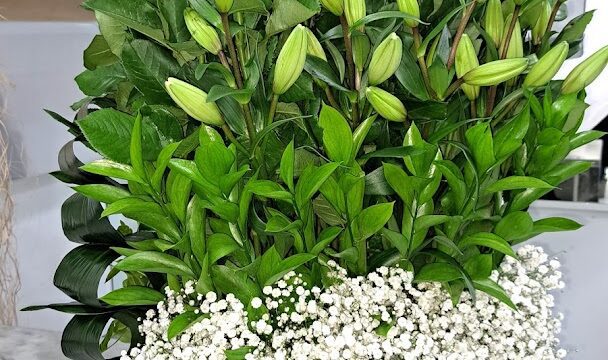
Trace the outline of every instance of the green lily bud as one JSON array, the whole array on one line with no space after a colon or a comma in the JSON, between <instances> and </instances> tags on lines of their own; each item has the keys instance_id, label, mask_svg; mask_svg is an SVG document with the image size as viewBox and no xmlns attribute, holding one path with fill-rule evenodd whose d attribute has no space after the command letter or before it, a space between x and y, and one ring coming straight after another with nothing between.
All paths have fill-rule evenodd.
<instances>
[{"instance_id":1,"label":"green lily bud","mask_svg":"<svg viewBox=\"0 0 608 360\"><path fill-rule=\"evenodd\" d=\"M488 0L488 3L486 7L486 13L484 19L484 28L489 35L492 39L494 43L495 47L499 47L503 37L504 19L500 0Z\"/></svg>"},{"instance_id":2,"label":"green lily bud","mask_svg":"<svg viewBox=\"0 0 608 360\"><path fill-rule=\"evenodd\" d=\"M366 14L366 7L365 0L344 0L344 14L346 18L348 24L351 26L358 21L363 18ZM362 31L362 27L358 30Z\"/></svg>"},{"instance_id":3,"label":"green lily bud","mask_svg":"<svg viewBox=\"0 0 608 360\"><path fill-rule=\"evenodd\" d=\"M341 0L320 0L321 4L329 11L336 16L340 16L343 14L344 10L343 5L343 1Z\"/></svg>"},{"instance_id":4,"label":"green lily bud","mask_svg":"<svg viewBox=\"0 0 608 360\"><path fill-rule=\"evenodd\" d=\"M177 105L193 118L208 125L221 126L224 124L224 120L215 102L207 102L207 93L200 89L190 84L175 78L170 77L165 83L165 87L168 93Z\"/></svg>"},{"instance_id":5,"label":"green lily bud","mask_svg":"<svg viewBox=\"0 0 608 360\"><path fill-rule=\"evenodd\" d=\"M514 28L511 37L508 48L506 57L507 59L514 58L520 58L524 56L523 41L522 33L520 24L519 20L517 20ZM506 38L510 24L512 20L512 15L510 15L506 18L505 25L502 43L504 44L506 42Z\"/></svg>"},{"instance_id":6,"label":"green lily bud","mask_svg":"<svg viewBox=\"0 0 608 360\"><path fill-rule=\"evenodd\" d=\"M541 58L530 70L523 83L525 87L538 87L546 85L557 73L566 59L569 51L569 47L568 42L564 41L556 45Z\"/></svg>"},{"instance_id":7,"label":"green lily bud","mask_svg":"<svg viewBox=\"0 0 608 360\"><path fill-rule=\"evenodd\" d=\"M322 46L314 34L309 28L305 28L307 36L307 54L320 58L325 61L327 61L327 58Z\"/></svg>"},{"instance_id":8,"label":"green lily bud","mask_svg":"<svg viewBox=\"0 0 608 360\"><path fill-rule=\"evenodd\" d=\"M370 85L376 85L385 81L395 73L401 62L403 47L401 39L393 32L384 40L380 43L374 52L369 66L368 81Z\"/></svg>"},{"instance_id":9,"label":"green lily bud","mask_svg":"<svg viewBox=\"0 0 608 360\"><path fill-rule=\"evenodd\" d=\"M306 28L301 25L297 25L292 31L282 47L276 62L274 74L273 91L275 95L280 95L286 92L295 82L302 72L305 63L308 46Z\"/></svg>"},{"instance_id":10,"label":"green lily bud","mask_svg":"<svg viewBox=\"0 0 608 360\"><path fill-rule=\"evenodd\" d=\"M211 53L217 55L222 49L222 45L215 29L211 26L194 10L188 7L184 12L184 16L187 27L192 36L198 44Z\"/></svg>"},{"instance_id":11,"label":"green lily bud","mask_svg":"<svg viewBox=\"0 0 608 360\"><path fill-rule=\"evenodd\" d=\"M415 17L420 19L420 10L418 0L397 0L398 7L400 11L404 13ZM405 19L404 21L407 26L412 28L418 26L418 22L414 20L410 19Z\"/></svg>"},{"instance_id":12,"label":"green lily bud","mask_svg":"<svg viewBox=\"0 0 608 360\"><path fill-rule=\"evenodd\" d=\"M562 84L561 93L566 94L575 93L583 89L593 82L602 72L608 63L608 46L605 46L575 67L566 78Z\"/></svg>"},{"instance_id":13,"label":"green lily bud","mask_svg":"<svg viewBox=\"0 0 608 360\"><path fill-rule=\"evenodd\" d=\"M532 29L532 37L533 43L537 45L540 44L546 32L549 22L552 11L552 7L549 2L545 0L542 3L538 19Z\"/></svg>"},{"instance_id":14,"label":"green lily bud","mask_svg":"<svg viewBox=\"0 0 608 360\"><path fill-rule=\"evenodd\" d=\"M493 61L482 65L470 71L463 76L464 82L465 84L477 86L494 86L511 79L522 73L528 67L528 59L524 58L517 58L515 59L509 59Z\"/></svg>"},{"instance_id":15,"label":"green lily bud","mask_svg":"<svg viewBox=\"0 0 608 360\"><path fill-rule=\"evenodd\" d=\"M228 13L232 7L233 5L234 0L215 0L215 5L217 10L221 13Z\"/></svg>"},{"instance_id":16,"label":"green lily bud","mask_svg":"<svg viewBox=\"0 0 608 360\"><path fill-rule=\"evenodd\" d=\"M405 121L407 114L404 104L396 97L388 92L379 88L371 86L365 89L366 97L367 99L380 116L390 121L401 122Z\"/></svg>"},{"instance_id":17,"label":"green lily bud","mask_svg":"<svg viewBox=\"0 0 608 360\"><path fill-rule=\"evenodd\" d=\"M459 44L458 45L455 60L455 67L458 78L462 78L465 74L479 66L477 55L474 46L472 42L467 34L463 34ZM479 95L479 87L466 84L462 84L461 88L469 100L475 100Z\"/></svg>"}]
</instances>

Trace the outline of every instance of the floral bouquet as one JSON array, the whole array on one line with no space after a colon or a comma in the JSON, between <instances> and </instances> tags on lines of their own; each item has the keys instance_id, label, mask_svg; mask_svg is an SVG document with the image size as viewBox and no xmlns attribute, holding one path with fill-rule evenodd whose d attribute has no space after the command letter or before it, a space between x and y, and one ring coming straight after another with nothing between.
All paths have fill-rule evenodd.
<instances>
[{"instance_id":1,"label":"floral bouquet","mask_svg":"<svg viewBox=\"0 0 608 360\"><path fill-rule=\"evenodd\" d=\"M562 182L590 168L588 162L565 160L571 151L604 135L597 131L578 132L586 109L584 88L596 78L608 63L608 46L587 58L562 81L552 80L566 59L578 51L592 11L572 20L559 34L551 30L564 0L399 0L395 2L367 0L248 0L86 0L83 6L95 12L100 31L83 54L86 70L75 78L86 97L72 106L77 113L73 122L49 111L75 138L61 149L56 179L74 185L75 192L62 206L62 224L66 238L79 244L59 265L53 283L75 302L32 307L25 310L49 308L75 315L63 332L62 352L71 359L96 360L116 341L129 344L119 359L554 359L566 356L559 344L560 315L553 313L552 289L563 287L559 265L535 246L513 247L541 233L578 229L579 223L563 218L532 219L526 208ZM74 154L75 141L98 153L101 159L83 165ZM99 284L111 280L119 286L107 294L98 294Z\"/></svg>"}]
</instances>

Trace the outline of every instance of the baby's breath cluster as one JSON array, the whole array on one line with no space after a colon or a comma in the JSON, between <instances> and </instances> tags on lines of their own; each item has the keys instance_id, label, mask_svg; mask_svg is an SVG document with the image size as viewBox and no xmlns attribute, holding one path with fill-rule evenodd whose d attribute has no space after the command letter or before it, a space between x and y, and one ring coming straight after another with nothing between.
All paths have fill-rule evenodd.
<instances>
[{"instance_id":1,"label":"baby's breath cluster","mask_svg":"<svg viewBox=\"0 0 608 360\"><path fill-rule=\"evenodd\" d=\"M519 249L520 262L507 257L491 278L504 288L518 308L518 313L486 294L478 293L476 303L472 302L468 293L463 294L460 302L455 306L440 285L433 283L414 284L412 273L398 268L380 268L365 277L348 278L346 271L332 262L330 275L336 282L325 289L309 286L301 276L292 272L274 285L263 289L264 299L255 298L246 306L230 294L220 300L215 293L195 294L191 283L179 293L167 290L167 301L159 303L156 311L149 311L140 328L146 342L122 355L121 360L225 359L225 350L250 349L246 359L525 359L560 359L566 356L556 336L560 332L562 315L553 315L554 298L548 291L563 288L558 260L550 260L540 247L526 246ZM192 310L202 318L170 341L167 334L172 318Z\"/></svg>"}]
</instances>

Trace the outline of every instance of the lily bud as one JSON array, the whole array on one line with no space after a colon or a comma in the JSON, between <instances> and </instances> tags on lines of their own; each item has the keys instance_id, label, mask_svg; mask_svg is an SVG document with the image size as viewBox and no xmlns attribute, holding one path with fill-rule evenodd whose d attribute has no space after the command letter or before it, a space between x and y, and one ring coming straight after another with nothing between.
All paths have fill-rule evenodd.
<instances>
[{"instance_id":1,"label":"lily bud","mask_svg":"<svg viewBox=\"0 0 608 360\"><path fill-rule=\"evenodd\" d=\"M306 29L303 25L297 25L293 30L285 42L280 52L276 62L274 74L273 89L274 94L279 95L283 94L293 85L300 75L304 67L308 45Z\"/></svg>"},{"instance_id":2,"label":"lily bud","mask_svg":"<svg viewBox=\"0 0 608 360\"><path fill-rule=\"evenodd\" d=\"M549 22L552 11L552 8L549 1L543 1L541 6L539 15L538 19L536 23L532 29L532 37L533 43L537 45L540 44L546 32Z\"/></svg>"},{"instance_id":3,"label":"lily bud","mask_svg":"<svg viewBox=\"0 0 608 360\"><path fill-rule=\"evenodd\" d=\"M488 0L488 3L486 7L486 13L484 19L484 28L494 42L495 47L499 47L503 37L504 19L500 0Z\"/></svg>"},{"instance_id":4,"label":"lily bud","mask_svg":"<svg viewBox=\"0 0 608 360\"><path fill-rule=\"evenodd\" d=\"M233 5L234 0L215 0L215 5L217 10L221 13L228 13L231 9Z\"/></svg>"},{"instance_id":5,"label":"lily bud","mask_svg":"<svg viewBox=\"0 0 608 360\"><path fill-rule=\"evenodd\" d=\"M569 51L569 47L568 42L564 41L556 45L541 58L530 70L523 83L525 87L538 87L546 85L557 73L566 59Z\"/></svg>"},{"instance_id":6,"label":"lily bud","mask_svg":"<svg viewBox=\"0 0 608 360\"><path fill-rule=\"evenodd\" d=\"M404 104L396 97L388 92L379 88L371 86L365 89L366 97L367 99L380 116L390 121L401 122L405 121L407 114Z\"/></svg>"},{"instance_id":7,"label":"lily bud","mask_svg":"<svg viewBox=\"0 0 608 360\"><path fill-rule=\"evenodd\" d=\"M365 0L344 0L344 14L346 18L348 25L351 26L358 21L363 18L366 14L366 7ZM362 27L358 30L362 31Z\"/></svg>"},{"instance_id":8,"label":"lily bud","mask_svg":"<svg viewBox=\"0 0 608 360\"><path fill-rule=\"evenodd\" d=\"M583 89L594 81L602 72L608 63L608 46L605 46L575 67L566 78L562 84L561 93L566 94L575 93Z\"/></svg>"},{"instance_id":9,"label":"lily bud","mask_svg":"<svg viewBox=\"0 0 608 360\"><path fill-rule=\"evenodd\" d=\"M395 73L401 62L403 47L401 39L393 32L384 40L380 43L374 52L369 66L368 81L370 85L376 85L385 81Z\"/></svg>"},{"instance_id":10,"label":"lily bud","mask_svg":"<svg viewBox=\"0 0 608 360\"><path fill-rule=\"evenodd\" d=\"M522 33L520 23L517 19L509 44L506 57L507 59L514 58L520 58L524 56L523 41ZM502 41L503 47L506 42L506 38L510 24L512 20L512 14L506 18Z\"/></svg>"},{"instance_id":11,"label":"lily bud","mask_svg":"<svg viewBox=\"0 0 608 360\"><path fill-rule=\"evenodd\" d=\"M307 36L307 54L320 58L325 61L327 61L327 58L322 46L314 34L309 28L305 28Z\"/></svg>"},{"instance_id":12,"label":"lily bud","mask_svg":"<svg viewBox=\"0 0 608 360\"><path fill-rule=\"evenodd\" d=\"M528 59L524 58L517 58L515 59L509 59L493 61L482 65L470 71L463 76L464 82L465 84L479 86L494 86L511 79L522 73L528 67Z\"/></svg>"},{"instance_id":13,"label":"lily bud","mask_svg":"<svg viewBox=\"0 0 608 360\"><path fill-rule=\"evenodd\" d=\"M458 45L455 60L455 67L458 78L462 78L465 74L479 66L477 55L474 46L472 42L467 34L463 34L459 44ZM479 87L466 84L462 84L461 88L469 100L475 100L479 95Z\"/></svg>"},{"instance_id":14,"label":"lily bud","mask_svg":"<svg viewBox=\"0 0 608 360\"><path fill-rule=\"evenodd\" d=\"M340 16L343 14L344 10L343 5L343 1L341 0L320 0L321 4L329 11L336 16Z\"/></svg>"},{"instance_id":15,"label":"lily bud","mask_svg":"<svg viewBox=\"0 0 608 360\"><path fill-rule=\"evenodd\" d=\"M187 27L192 36L198 44L211 53L217 55L222 49L222 45L215 29L211 26L194 10L188 7L184 12L184 16Z\"/></svg>"},{"instance_id":16,"label":"lily bud","mask_svg":"<svg viewBox=\"0 0 608 360\"><path fill-rule=\"evenodd\" d=\"M207 93L200 89L190 84L175 78L170 77L165 83L165 87L168 93L177 105L185 111L191 117L208 125L221 126L224 124L224 120L215 102L207 102Z\"/></svg>"},{"instance_id":17,"label":"lily bud","mask_svg":"<svg viewBox=\"0 0 608 360\"><path fill-rule=\"evenodd\" d=\"M415 17L420 19L420 10L418 0L397 0L398 7L400 11L404 13ZM404 21L407 26L412 28L418 26L418 21L410 19L405 19Z\"/></svg>"}]
</instances>

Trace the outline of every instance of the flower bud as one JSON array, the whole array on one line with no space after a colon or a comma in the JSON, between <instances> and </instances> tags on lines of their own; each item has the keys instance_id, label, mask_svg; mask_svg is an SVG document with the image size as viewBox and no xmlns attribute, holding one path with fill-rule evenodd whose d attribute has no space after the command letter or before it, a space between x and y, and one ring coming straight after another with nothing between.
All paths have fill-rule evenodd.
<instances>
[{"instance_id":1,"label":"flower bud","mask_svg":"<svg viewBox=\"0 0 608 360\"><path fill-rule=\"evenodd\" d=\"M351 26L358 21L363 18L366 14L366 7L365 0L344 0L344 14L346 18L348 25ZM362 31L362 27L358 30Z\"/></svg>"},{"instance_id":2,"label":"flower bud","mask_svg":"<svg viewBox=\"0 0 608 360\"><path fill-rule=\"evenodd\" d=\"M190 84L175 78L170 77L165 83L165 87L168 93L178 106L184 110L191 117L208 125L221 126L224 124L224 120L215 102L207 102L207 94L202 90Z\"/></svg>"},{"instance_id":3,"label":"flower bud","mask_svg":"<svg viewBox=\"0 0 608 360\"><path fill-rule=\"evenodd\" d=\"M538 87L546 85L557 73L566 59L569 51L569 46L567 42L563 41L555 46L542 57L530 70L524 81L524 87Z\"/></svg>"},{"instance_id":4,"label":"flower bud","mask_svg":"<svg viewBox=\"0 0 608 360\"><path fill-rule=\"evenodd\" d=\"M542 2L538 19L532 29L532 37L533 43L537 45L540 44L546 32L549 22L552 11L552 8L548 1L546 0Z\"/></svg>"},{"instance_id":5,"label":"flower bud","mask_svg":"<svg viewBox=\"0 0 608 360\"><path fill-rule=\"evenodd\" d=\"M502 40L503 34L504 23L504 19L500 0L488 0L488 3L486 7L486 13L484 19L484 28L485 30L493 40L495 47L498 48Z\"/></svg>"},{"instance_id":6,"label":"flower bud","mask_svg":"<svg viewBox=\"0 0 608 360\"><path fill-rule=\"evenodd\" d=\"M336 16L340 16L342 15L344 11L343 4L343 0L320 0L321 4L329 11Z\"/></svg>"},{"instance_id":7,"label":"flower bud","mask_svg":"<svg viewBox=\"0 0 608 360\"><path fill-rule=\"evenodd\" d=\"M583 89L594 81L602 72L608 63L608 46L605 46L575 67L566 78L562 84L561 93L566 94L575 93Z\"/></svg>"},{"instance_id":8,"label":"flower bud","mask_svg":"<svg viewBox=\"0 0 608 360\"><path fill-rule=\"evenodd\" d=\"M516 58L520 58L524 56L523 41L521 27L518 19L514 27L509 44L506 57L507 59ZM503 34L502 46L504 46L506 42L507 33L512 20L512 14L506 18L504 31Z\"/></svg>"},{"instance_id":9,"label":"flower bud","mask_svg":"<svg viewBox=\"0 0 608 360\"><path fill-rule=\"evenodd\" d=\"M188 7L184 12L184 16L187 27L192 36L198 44L211 53L217 55L222 49L222 45L215 29L211 26L194 10Z\"/></svg>"},{"instance_id":10,"label":"flower bud","mask_svg":"<svg viewBox=\"0 0 608 360\"><path fill-rule=\"evenodd\" d=\"M479 64L476 52L472 42L467 34L463 34L461 39L458 45L455 60L455 67L458 78L460 78L473 69L477 68ZM479 95L479 87L465 84L460 87L469 99L470 100L475 100Z\"/></svg>"},{"instance_id":11,"label":"flower bud","mask_svg":"<svg viewBox=\"0 0 608 360\"><path fill-rule=\"evenodd\" d=\"M234 0L215 0L215 5L217 10L221 13L228 13L231 9L233 5Z\"/></svg>"},{"instance_id":12,"label":"flower bud","mask_svg":"<svg viewBox=\"0 0 608 360\"><path fill-rule=\"evenodd\" d=\"M368 79L368 83L371 85L376 85L385 81L395 73L401 62L403 47L401 39L393 32L384 40L380 43L374 52L369 66Z\"/></svg>"},{"instance_id":13,"label":"flower bud","mask_svg":"<svg viewBox=\"0 0 608 360\"><path fill-rule=\"evenodd\" d=\"M463 77L465 84L479 86L494 86L511 79L522 73L528 67L528 59L524 58L518 58L514 59L509 59L493 61L482 65L466 73Z\"/></svg>"},{"instance_id":14,"label":"flower bud","mask_svg":"<svg viewBox=\"0 0 608 360\"><path fill-rule=\"evenodd\" d=\"M420 10L418 0L397 0L398 7L400 11L404 13L420 19ZM418 26L418 22L414 20L410 19L405 19L404 21L407 26L412 28Z\"/></svg>"},{"instance_id":15,"label":"flower bud","mask_svg":"<svg viewBox=\"0 0 608 360\"><path fill-rule=\"evenodd\" d=\"M320 58L325 61L327 61L327 58L322 46L314 34L309 28L305 28L307 36L307 54Z\"/></svg>"},{"instance_id":16,"label":"flower bud","mask_svg":"<svg viewBox=\"0 0 608 360\"><path fill-rule=\"evenodd\" d=\"M396 97L388 92L379 88L371 86L365 89L366 97L367 99L380 116L390 121L401 122L405 121L407 114L404 104Z\"/></svg>"},{"instance_id":17,"label":"flower bud","mask_svg":"<svg viewBox=\"0 0 608 360\"><path fill-rule=\"evenodd\" d=\"M308 45L306 29L303 25L297 25L293 30L285 42L278 56L275 67L273 85L273 90L274 94L279 95L283 94L293 85L300 75L304 67Z\"/></svg>"}]
</instances>

